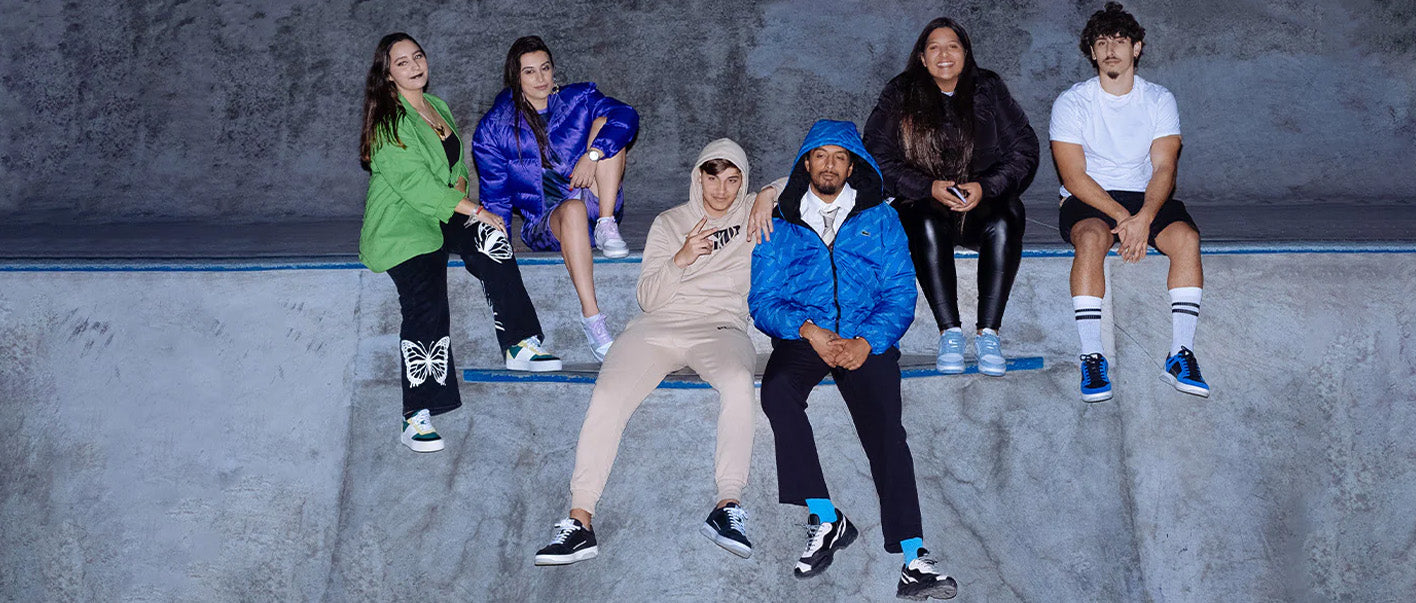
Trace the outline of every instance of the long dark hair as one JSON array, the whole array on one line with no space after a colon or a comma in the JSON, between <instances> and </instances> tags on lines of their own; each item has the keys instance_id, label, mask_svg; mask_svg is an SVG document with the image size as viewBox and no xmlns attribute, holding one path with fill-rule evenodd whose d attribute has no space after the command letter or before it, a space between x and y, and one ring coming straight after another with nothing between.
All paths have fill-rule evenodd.
<instances>
[{"instance_id":1,"label":"long dark hair","mask_svg":"<svg viewBox=\"0 0 1416 603\"><path fill-rule=\"evenodd\" d=\"M903 92L899 137L907 161L938 179L965 180L973 153L974 123L974 96L978 73L969 36L962 26L950 18L940 17L929 22L921 32L910 54L905 68L898 77ZM943 94L923 63L923 56L930 34L939 28L948 28L957 35L965 54L964 65L952 96Z\"/></svg>"},{"instance_id":2,"label":"long dark hair","mask_svg":"<svg viewBox=\"0 0 1416 603\"><path fill-rule=\"evenodd\" d=\"M399 99L396 85L390 78L390 53L392 45L405 40L412 42L422 51L422 47L409 34L399 32L385 35L377 45L372 63L367 75L366 82L360 149L361 166L366 170L370 170L370 164L374 148L381 144L389 143L402 145L397 132L397 120L403 116L405 111ZM425 81L423 92L427 90L429 84Z\"/></svg>"},{"instance_id":3,"label":"long dark hair","mask_svg":"<svg viewBox=\"0 0 1416 603\"><path fill-rule=\"evenodd\" d=\"M530 35L516 39L508 51L504 65L504 85L510 89L515 110L512 123L514 135L520 153L520 123L524 120L529 126L536 140L543 167L551 167L546 151L549 146L548 136L544 122L537 117L535 109L525 97L520 82L521 57L527 54L539 51L546 53L553 69L555 64L550 50L539 36Z\"/></svg>"}]
</instances>

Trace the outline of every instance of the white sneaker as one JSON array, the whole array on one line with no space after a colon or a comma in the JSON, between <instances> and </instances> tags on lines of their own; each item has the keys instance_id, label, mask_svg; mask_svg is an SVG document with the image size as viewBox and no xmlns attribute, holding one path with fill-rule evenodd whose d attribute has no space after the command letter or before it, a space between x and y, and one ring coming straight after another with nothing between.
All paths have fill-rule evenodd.
<instances>
[{"instance_id":1,"label":"white sneaker","mask_svg":"<svg viewBox=\"0 0 1416 603\"><path fill-rule=\"evenodd\" d=\"M427 409L423 409L403 420L403 431L400 439L401 443L416 452L424 453L444 450L444 443L431 424L430 419L430 413Z\"/></svg>"},{"instance_id":2,"label":"white sneaker","mask_svg":"<svg viewBox=\"0 0 1416 603\"><path fill-rule=\"evenodd\" d=\"M610 334L604 313L599 313L592 317L587 318L581 317L582 325L587 341L596 360L602 362L613 343L613 338Z\"/></svg>"},{"instance_id":3,"label":"white sneaker","mask_svg":"<svg viewBox=\"0 0 1416 603\"><path fill-rule=\"evenodd\" d=\"M505 362L507 370L538 372L561 370L563 366L561 359L542 348L540 338L536 336L531 336L505 350Z\"/></svg>"},{"instance_id":4,"label":"white sneaker","mask_svg":"<svg viewBox=\"0 0 1416 603\"><path fill-rule=\"evenodd\" d=\"M603 218L598 220L594 228L594 238L597 245L606 258L625 258L629 253L627 245L620 235L617 224L613 218Z\"/></svg>"}]
</instances>

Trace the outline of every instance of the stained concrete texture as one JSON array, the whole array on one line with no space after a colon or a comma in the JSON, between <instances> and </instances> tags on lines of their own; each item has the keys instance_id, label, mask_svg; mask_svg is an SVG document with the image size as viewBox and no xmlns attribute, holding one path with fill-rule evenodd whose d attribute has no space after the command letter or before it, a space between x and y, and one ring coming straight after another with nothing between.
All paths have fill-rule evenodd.
<instances>
[{"instance_id":1,"label":"stained concrete texture","mask_svg":"<svg viewBox=\"0 0 1416 603\"><path fill-rule=\"evenodd\" d=\"M0 273L0 408L13 422L0 454L0 599L117 600L770 600L892 600L899 558L882 552L878 513L865 459L837 392L818 388L809 408L835 500L862 528L862 537L823 576L803 582L789 575L804 540L802 509L777 504L771 430L759 412L747 504L754 555L742 561L696 533L712 502L713 395L702 391L656 391L631 420L596 521L601 557L567 568L533 568L531 558L565 512L574 447L590 386L462 384L464 408L436 419L449 448L437 454L415 455L398 444L397 301L390 279L357 269L259 272ZM940 377L905 381L905 419L918 476L926 544L961 583L961 600L1395 601L1416 592L1411 510L1416 504L1416 350L1412 350L1415 254L1206 255L1207 285L1197 349L1215 393L1207 400L1176 393L1158 377L1169 337L1164 258L1109 267L1115 401L1091 405L1079 402L1066 258L1026 258L1005 320L1005 350L1044 357L1047 368L999 377ZM552 348L572 362L588 361L571 297L544 294L570 287L561 265L524 267ZM455 352L463 366L494 366L499 362L479 285L463 272L451 275ZM601 301L618 329L631 314L635 263L596 265ZM927 354L934 345L933 326L922 303L902 349ZM974 261L962 261L960 284L965 323L974 317Z\"/></svg>"},{"instance_id":2,"label":"stained concrete texture","mask_svg":"<svg viewBox=\"0 0 1416 603\"><path fill-rule=\"evenodd\" d=\"M958 18L971 32L979 65L1000 72L1044 141L1052 100L1070 84L1094 75L1076 44L1086 17L1103 3L1023 0L937 4L892 0L862 4L845 0L695 3L489 0L484 2L426 3L228 1L115 3L3 0L0 32L0 217L31 222L124 222L175 218L260 221L360 216L367 178L356 163L362 85L377 38L396 29L411 32L430 55L432 91L448 100L466 136L501 88L501 63L512 39L535 32L550 42L562 82L590 80L639 109L643 122L626 183L628 202L649 217L679 201L684 171L704 141L728 135L744 144L762 177L783 173L810 122L825 117L864 122L884 82L901 70L919 27L941 13ZM1141 74L1176 93L1186 139L1178 196L1189 201L1235 204L1288 199L1410 202L1416 195L1416 171L1408 168L1416 149L1416 14L1409 1L1297 2L1278 0L1208 0L1184 3L1133 2L1129 7L1148 30ZM1047 202L1057 188L1045 145L1042 168L1026 200Z\"/></svg>"}]
</instances>

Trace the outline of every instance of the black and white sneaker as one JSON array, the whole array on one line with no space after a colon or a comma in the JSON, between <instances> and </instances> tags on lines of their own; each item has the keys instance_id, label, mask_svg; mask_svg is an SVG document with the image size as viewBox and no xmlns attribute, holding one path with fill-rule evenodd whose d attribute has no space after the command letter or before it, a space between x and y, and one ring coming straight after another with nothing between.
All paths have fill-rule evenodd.
<instances>
[{"instance_id":1,"label":"black and white sneaker","mask_svg":"<svg viewBox=\"0 0 1416 603\"><path fill-rule=\"evenodd\" d=\"M821 522L817 515L811 514L808 520L808 542L805 550L794 568L794 575L799 578L807 578L821 573L832 563L835 551L849 546L858 536L857 530L839 510L837 522Z\"/></svg>"},{"instance_id":2,"label":"black and white sneaker","mask_svg":"<svg viewBox=\"0 0 1416 603\"><path fill-rule=\"evenodd\" d=\"M745 533L745 523L748 517L747 512L736 503L728 503L727 505L712 512L699 530L703 535L730 552L743 558L749 558L752 551L751 544Z\"/></svg>"},{"instance_id":3,"label":"black and white sneaker","mask_svg":"<svg viewBox=\"0 0 1416 603\"><path fill-rule=\"evenodd\" d=\"M556 531L550 544L538 551L535 556L535 566L557 565L566 565L596 557L599 551L593 531L584 527L578 520L567 518L555 523Z\"/></svg>"},{"instance_id":4,"label":"black and white sneaker","mask_svg":"<svg viewBox=\"0 0 1416 603\"><path fill-rule=\"evenodd\" d=\"M916 559L902 567L900 579L897 588L897 597L910 600L923 601L929 598L948 599L953 598L957 593L957 583L953 578L939 572L936 560L929 558L927 549L920 548Z\"/></svg>"}]
</instances>

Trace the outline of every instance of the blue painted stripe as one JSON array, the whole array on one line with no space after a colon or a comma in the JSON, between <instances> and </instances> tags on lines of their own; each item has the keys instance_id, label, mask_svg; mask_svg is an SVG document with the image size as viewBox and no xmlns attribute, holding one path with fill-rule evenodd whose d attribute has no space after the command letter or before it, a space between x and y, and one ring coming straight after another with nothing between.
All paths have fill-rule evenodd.
<instances>
[{"instance_id":1,"label":"blue painted stripe","mask_svg":"<svg viewBox=\"0 0 1416 603\"><path fill-rule=\"evenodd\" d=\"M463 380L469 383L549 383L594 384L597 375L584 372L546 372L536 373L513 371L502 369L464 369ZM711 389L711 386L696 376L682 376L674 375L663 380L657 387L661 389ZM1009 371L1023 371L1038 370L1044 367L1043 357L1023 357L1009 359L1007 365ZM908 368L901 370L902 378L909 379L944 376L932 368ZM975 364L969 363L964 374L976 374L978 370ZM833 385L835 380L827 376L819 385ZM761 386L761 374L755 377L755 385Z\"/></svg>"},{"instance_id":2,"label":"blue painted stripe","mask_svg":"<svg viewBox=\"0 0 1416 603\"><path fill-rule=\"evenodd\" d=\"M248 272L322 270L364 270L365 266L355 261L332 260L324 261L317 260L259 259L220 261L193 259L182 260L0 260L0 272ZM1202 245L1204 255L1336 254L1416 254L1416 244L1408 243L1364 244L1318 243L1252 244L1246 243L1220 243ZM521 266L563 265L563 260L555 254L522 254L516 259ZM1066 258L1074 256L1071 248L1051 248L1025 249L1022 255L1026 258ZM638 264L642 259L637 255L619 259L595 258L595 264ZM960 249L955 256L961 258L976 258L978 253ZM462 268L464 264L460 259L449 260L449 267Z\"/></svg>"}]
</instances>

